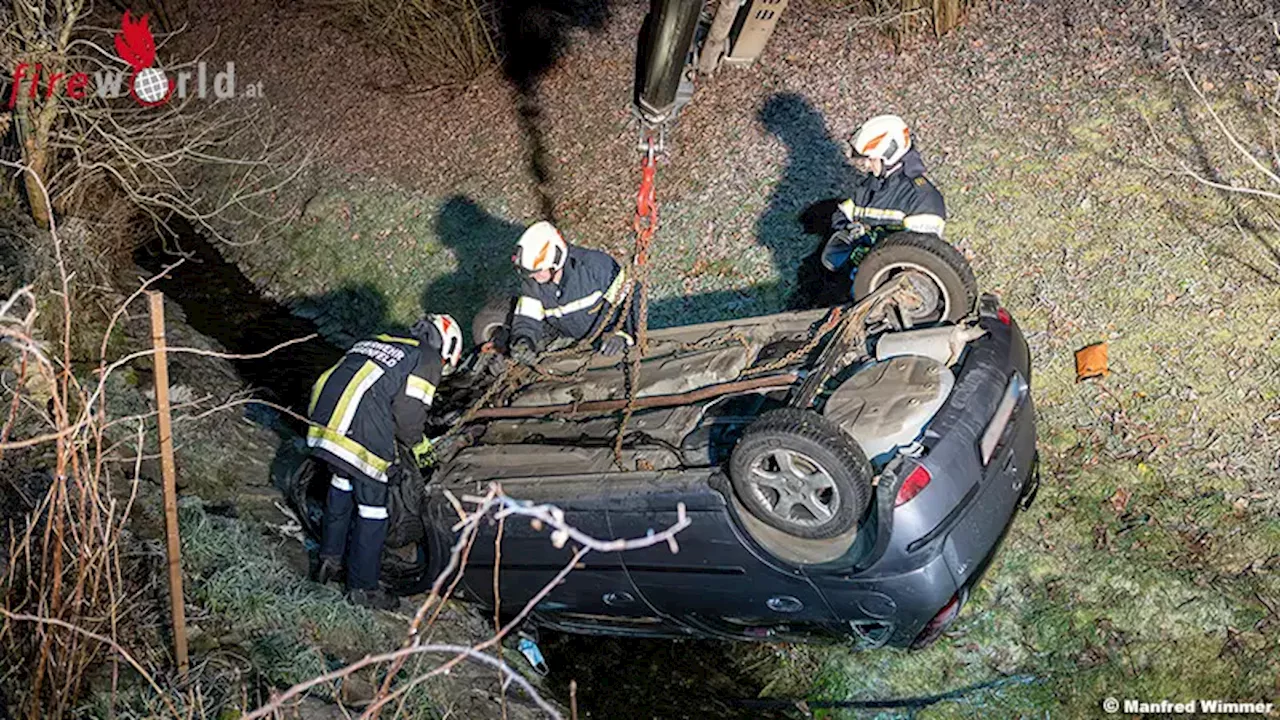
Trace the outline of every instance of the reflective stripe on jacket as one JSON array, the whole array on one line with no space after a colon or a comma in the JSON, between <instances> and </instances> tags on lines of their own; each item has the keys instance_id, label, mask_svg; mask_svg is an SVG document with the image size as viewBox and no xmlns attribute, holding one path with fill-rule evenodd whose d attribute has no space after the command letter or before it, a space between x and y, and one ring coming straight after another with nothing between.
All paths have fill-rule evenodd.
<instances>
[{"instance_id":1,"label":"reflective stripe on jacket","mask_svg":"<svg viewBox=\"0 0 1280 720\"><path fill-rule=\"evenodd\" d=\"M442 362L439 350L417 338L380 335L375 338L357 343L332 367L320 376L313 387L308 413L312 424L308 429L307 443L317 455L341 471L387 483L389 467L395 462L395 440L411 446L420 440L441 374Z\"/></svg>"},{"instance_id":2,"label":"reflective stripe on jacket","mask_svg":"<svg viewBox=\"0 0 1280 720\"><path fill-rule=\"evenodd\" d=\"M946 217L945 203L940 192L925 176L925 167L917 152L913 149L907 153L899 166L883 178L868 176L856 185L848 200L841 204L840 210L833 219L836 230L840 229L855 221L872 228L882 227L888 230L906 230L943 236Z\"/></svg>"},{"instance_id":3,"label":"reflective stripe on jacket","mask_svg":"<svg viewBox=\"0 0 1280 720\"><path fill-rule=\"evenodd\" d=\"M530 278L525 280L518 298L512 323L512 339L528 338L537 345L543 338L545 325L564 336L580 339L590 336L601 318L613 323L612 310L620 306L632 288L624 269L607 253L577 246L570 246L560 283L538 283ZM633 337L638 319L638 303L633 302L626 318L614 329L624 332L629 338Z\"/></svg>"}]
</instances>

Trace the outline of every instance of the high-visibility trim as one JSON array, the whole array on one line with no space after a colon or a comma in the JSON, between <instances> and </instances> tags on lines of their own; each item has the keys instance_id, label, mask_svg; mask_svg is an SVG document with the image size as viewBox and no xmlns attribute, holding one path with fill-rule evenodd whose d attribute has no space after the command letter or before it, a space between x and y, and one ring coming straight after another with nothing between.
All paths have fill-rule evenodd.
<instances>
[{"instance_id":1,"label":"high-visibility trim","mask_svg":"<svg viewBox=\"0 0 1280 720\"><path fill-rule=\"evenodd\" d=\"M313 414L324 386L329 377L337 368L340 363L337 363L324 372L317 380L313 386L309 402L308 411L308 415Z\"/></svg>"},{"instance_id":2,"label":"high-visibility trim","mask_svg":"<svg viewBox=\"0 0 1280 720\"><path fill-rule=\"evenodd\" d=\"M312 425L308 430L307 446L323 449L349 464L370 478L383 483L387 482L386 472L391 463L375 455L351 439L337 433L332 429Z\"/></svg>"},{"instance_id":3,"label":"high-visibility trim","mask_svg":"<svg viewBox=\"0 0 1280 720\"><path fill-rule=\"evenodd\" d=\"M865 143L864 147L859 150L860 153L864 155L878 146L880 142L884 140L888 135L888 131L887 131L872 138Z\"/></svg>"},{"instance_id":4,"label":"high-visibility trim","mask_svg":"<svg viewBox=\"0 0 1280 720\"><path fill-rule=\"evenodd\" d=\"M367 519L380 520L385 520L390 516L387 507L382 507L357 504L357 510L359 517Z\"/></svg>"},{"instance_id":5,"label":"high-visibility trim","mask_svg":"<svg viewBox=\"0 0 1280 720\"><path fill-rule=\"evenodd\" d=\"M353 488L350 480L340 476L334 475L331 480L330 485L334 488L346 492L351 492Z\"/></svg>"},{"instance_id":6,"label":"high-visibility trim","mask_svg":"<svg viewBox=\"0 0 1280 720\"><path fill-rule=\"evenodd\" d=\"M385 334L376 335L376 339L387 342L407 344L416 347L421 343L418 340L410 338L398 337Z\"/></svg>"},{"instance_id":7,"label":"high-visibility trim","mask_svg":"<svg viewBox=\"0 0 1280 720\"><path fill-rule=\"evenodd\" d=\"M538 270L542 269L542 264L546 257L551 247L551 243L549 240L544 242L540 250L533 260L532 264L534 269Z\"/></svg>"},{"instance_id":8,"label":"high-visibility trim","mask_svg":"<svg viewBox=\"0 0 1280 720\"><path fill-rule=\"evenodd\" d=\"M569 314L590 308L596 304L601 298L603 294L599 291L594 291L588 295L577 300L567 303L555 308L549 308L545 310L546 316L557 317L562 317Z\"/></svg>"},{"instance_id":9,"label":"high-visibility trim","mask_svg":"<svg viewBox=\"0 0 1280 720\"><path fill-rule=\"evenodd\" d=\"M409 397L417 399L428 406L432 404L434 395L436 390L436 386L426 380L412 374L408 376L405 393Z\"/></svg>"},{"instance_id":10,"label":"high-visibility trim","mask_svg":"<svg viewBox=\"0 0 1280 720\"><path fill-rule=\"evenodd\" d=\"M942 237L945 225L945 221L942 217L935 214L919 214L906 217L903 222L905 229L914 232L928 233L937 235Z\"/></svg>"},{"instance_id":11,"label":"high-visibility trim","mask_svg":"<svg viewBox=\"0 0 1280 720\"><path fill-rule=\"evenodd\" d=\"M902 222L905 218L905 213L898 210L867 207L855 207L854 211L858 216L869 219L875 219Z\"/></svg>"},{"instance_id":12,"label":"high-visibility trim","mask_svg":"<svg viewBox=\"0 0 1280 720\"><path fill-rule=\"evenodd\" d=\"M838 208L850 221L854 221L856 207L854 201L851 199L847 199L839 204Z\"/></svg>"},{"instance_id":13,"label":"high-visibility trim","mask_svg":"<svg viewBox=\"0 0 1280 720\"><path fill-rule=\"evenodd\" d=\"M372 360L368 360L362 366L347 385L327 425L341 435L345 436L358 410L360 402L371 386L384 375L384 370Z\"/></svg>"},{"instance_id":14,"label":"high-visibility trim","mask_svg":"<svg viewBox=\"0 0 1280 720\"><path fill-rule=\"evenodd\" d=\"M517 302L515 312L518 315L530 318L537 321L545 320L546 314L543 304L538 299L526 296L521 296Z\"/></svg>"},{"instance_id":15,"label":"high-visibility trim","mask_svg":"<svg viewBox=\"0 0 1280 720\"><path fill-rule=\"evenodd\" d=\"M618 273L604 294L605 300L611 304L617 306L626 295L628 287L625 269L620 269Z\"/></svg>"}]
</instances>

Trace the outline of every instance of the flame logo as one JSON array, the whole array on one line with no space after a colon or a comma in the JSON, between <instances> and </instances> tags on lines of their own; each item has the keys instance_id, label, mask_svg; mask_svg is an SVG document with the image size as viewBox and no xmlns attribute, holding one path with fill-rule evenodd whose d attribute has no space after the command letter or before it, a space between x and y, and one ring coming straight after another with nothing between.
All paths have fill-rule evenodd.
<instances>
[{"instance_id":1,"label":"flame logo","mask_svg":"<svg viewBox=\"0 0 1280 720\"><path fill-rule=\"evenodd\" d=\"M116 49L122 59L126 62L136 71L149 67L155 62L155 44L154 39L149 29L149 14L144 14L138 21L133 19L130 11L126 9L121 22L121 33L116 35L114 39Z\"/></svg>"},{"instance_id":2,"label":"flame logo","mask_svg":"<svg viewBox=\"0 0 1280 720\"><path fill-rule=\"evenodd\" d=\"M126 10L121 21L121 32L114 37L115 46L119 55L133 70L130 80L130 94L140 104L147 107L157 106L168 101L173 91L173 81L166 77L163 70L155 67L156 51L154 38L149 28L149 14L143 14L140 19L135 20L130 11Z\"/></svg>"}]
</instances>

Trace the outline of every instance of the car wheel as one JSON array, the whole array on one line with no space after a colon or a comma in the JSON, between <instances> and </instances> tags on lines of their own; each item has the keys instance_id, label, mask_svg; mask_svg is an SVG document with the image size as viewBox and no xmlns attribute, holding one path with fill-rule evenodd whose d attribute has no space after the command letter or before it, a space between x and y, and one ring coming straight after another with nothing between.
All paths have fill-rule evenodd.
<instances>
[{"instance_id":1,"label":"car wheel","mask_svg":"<svg viewBox=\"0 0 1280 720\"><path fill-rule=\"evenodd\" d=\"M853 287L854 300L859 301L893 278L904 273L909 275L913 286L923 300L918 306L901 308L914 325L942 320L957 322L972 312L978 294L976 280L969 264L958 250L937 236L922 233L900 232L889 236L877 243L858 265Z\"/></svg>"},{"instance_id":2,"label":"car wheel","mask_svg":"<svg viewBox=\"0 0 1280 720\"><path fill-rule=\"evenodd\" d=\"M764 414L747 427L730 457L730 477L735 493L750 513L761 521L788 534L801 538L824 539L838 536L850 530L870 503L872 474L869 462L855 442L832 421L812 411L782 407Z\"/></svg>"},{"instance_id":3,"label":"car wheel","mask_svg":"<svg viewBox=\"0 0 1280 720\"><path fill-rule=\"evenodd\" d=\"M285 492L288 501L295 513L304 532L310 537L318 541L322 534L321 523L330 475L328 467L308 454L302 458L288 478Z\"/></svg>"},{"instance_id":4,"label":"car wheel","mask_svg":"<svg viewBox=\"0 0 1280 720\"><path fill-rule=\"evenodd\" d=\"M473 343L478 345L488 342L501 342L509 329L509 320L512 308L512 298L503 296L491 299L476 313L471 328Z\"/></svg>"}]
</instances>

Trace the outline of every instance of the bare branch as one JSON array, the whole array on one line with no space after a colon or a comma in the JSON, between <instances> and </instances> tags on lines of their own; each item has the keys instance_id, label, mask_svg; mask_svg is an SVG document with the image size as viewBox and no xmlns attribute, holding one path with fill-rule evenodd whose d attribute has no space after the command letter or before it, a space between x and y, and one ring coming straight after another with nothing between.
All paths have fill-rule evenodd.
<instances>
[{"instance_id":1,"label":"bare branch","mask_svg":"<svg viewBox=\"0 0 1280 720\"><path fill-rule=\"evenodd\" d=\"M111 638L86 630L75 625L55 618L41 617L23 613L14 613L0 606L0 614L11 620L57 626L87 637L110 647L132 666L156 692L158 697L164 702L175 718L180 716L176 708L169 699L167 694L161 689L149 672L126 650Z\"/></svg>"},{"instance_id":2,"label":"bare branch","mask_svg":"<svg viewBox=\"0 0 1280 720\"><path fill-rule=\"evenodd\" d=\"M1254 156L1240 141L1237 135L1222 118L1196 83L1187 66L1178 52L1170 32L1166 25L1166 39L1171 47L1177 66L1187 85L1213 120L1219 130L1241 157L1280 188L1280 177ZM1206 183L1217 188L1250 194L1270 195L1259 191L1250 192L1235 186L1222 186L1217 184Z\"/></svg>"},{"instance_id":3,"label":"bare branch","mask_svg":"<svg viewBox=\"0 0 1280 720\"><path fill-rule=\"evenodd\" d=\"M496 509L498 519L517 514L552 527L552 543L561 548L570 538L581 544L560 572L538 591L510 621L491 637L469 648L473 653L480 653L500 643L578 564L585 555L597 547L613 550L647 547L665 542L674 547L674 535L690 525L683 504L677 506L678 522L668 529L639 538L606 541L597 539L583 533L565 523L563 511L552 505L531 506L511 499L501 492L497 485L491 484L489 492L485 497L464 497L464 502L474 503L477 507L455 526L454 531L463 531L453 550L449 567L455 569L464 541L488 512ZM416 641L407 643L398 650L364 658L343 668L297 684L273 698L268 703L245 715L243 720L254 720L278 711L284 704L315 686L339 679L368 666L388 662L394 663L392 673L409 657L425 652L424 648L435 647L416 643L417 622L425 614L430 598L420 608L409 634ZM458 652L453 658L399 686L393 693L385 694L387 684L362 716L362 720L375 717L379 709L432 677L444 673L472 655ZM431 596L435 596L452 570L447 570L436 577ZM539 702L539 706L556 717L560 717L554 709Z\"/></svg>"}]
</instances>

